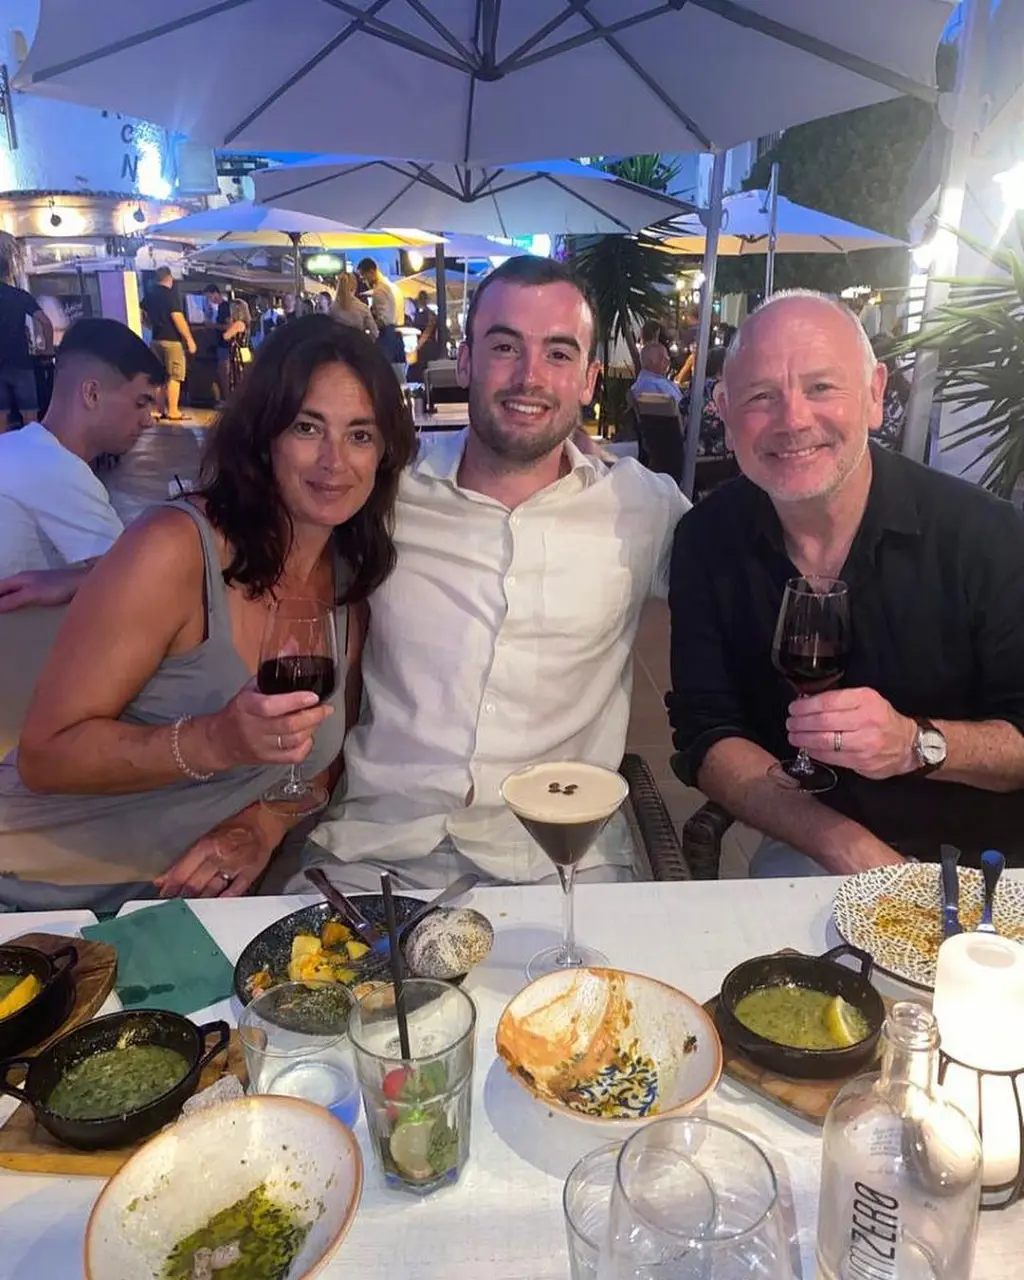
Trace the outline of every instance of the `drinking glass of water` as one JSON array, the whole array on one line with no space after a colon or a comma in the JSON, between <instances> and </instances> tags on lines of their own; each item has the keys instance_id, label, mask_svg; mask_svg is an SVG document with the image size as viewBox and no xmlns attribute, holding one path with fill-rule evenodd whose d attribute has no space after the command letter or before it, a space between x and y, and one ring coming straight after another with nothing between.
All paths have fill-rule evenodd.
<instances>
[{"instance_id":1,"label":"drinking glass of water","mask_svg":"<svg viewBox=\"0 0 1024 1280\"><path fill-rule=\"evenodd\" d=\"M349 1127L354 1126L359 1114L360 1094L347 1027L352 998L346 987L336 983L311 981L275 985L252 1001L240 1016L238 1028L247 1068L250 1094L275 1094L303 1099L323 1106Z\"/></svg>"},{"instance_id":2,"label":"drinking glass of water","mask_svg":"<svg viewBox=\"0 0 1024 1280\"><path fill-rule=\"evenodd\" d=\"M597 1280L599 1255L607 1233L611 1194L615 1182L617 1161L623 1144L615 1141L586 1154L570 1171L563 1189L563 1202L571 1280Z\"/></svg>"}]
</instances>

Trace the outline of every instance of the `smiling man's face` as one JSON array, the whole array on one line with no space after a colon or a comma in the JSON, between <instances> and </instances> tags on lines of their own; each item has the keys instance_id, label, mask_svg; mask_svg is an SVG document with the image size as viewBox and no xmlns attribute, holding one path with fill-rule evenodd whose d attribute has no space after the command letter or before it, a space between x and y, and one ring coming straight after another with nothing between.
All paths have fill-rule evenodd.
<instances>
[{"instance_id":1,"label":"smiling man's face","mask_svg":"<svg viewBox=\"0 0 1024 1280\"><path fill-rule=\"evenodd\" d=\"M795 297L778 300L748 320L716 392L716 402L726 424L727 437L743 473L778 504L825 498L838 490L863 460L870 430L880 426L886 373L884 366L869 360L854 317L819 298Z\"/></svg>"},{"instance_id":2,"label":"smiling man's face","mask_svg":"<svg viewBox=\"0 0 1024 1280\"><path fill-rule=\"evenodd\" d=\"M469 388L470 429L490 451L514 466L527 466L559 448L581 422L581 408L592 398L598 365L588 359L593 333L593 318L585 298L571 284L560 282L532 286L498 280L484 292L473 318L471 340L459 352L459 379Z\"/></svg>"}]
</instances>

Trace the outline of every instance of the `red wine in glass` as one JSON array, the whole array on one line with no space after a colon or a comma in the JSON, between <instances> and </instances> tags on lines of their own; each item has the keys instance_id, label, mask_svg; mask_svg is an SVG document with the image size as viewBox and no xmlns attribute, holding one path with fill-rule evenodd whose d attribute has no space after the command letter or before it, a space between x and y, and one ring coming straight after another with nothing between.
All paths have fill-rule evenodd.
<instances>
[{"instance_id":1,"label":"red wine in glass","mask_svg":"<svg viewBox=\"0 0 1024 1280\"><path fill-rule=\"evenodd\" d=\"M316 600L283 598L275 602L268 617L261 645L256 684L261 692L268 695L314 692L322 703L335 693L337 675L337 641L333 606ZM329 797L326 787L306 781L298 765L292 765L286 778L263 793L261 800L267 807L295 816L303 816L316 812L327 804Z\"/></svg>"},{"instance_id":2,"label":"red wine in glass","mask_svg":"<svg viewBox=\"0 0 1024 1280\"><path fill-rule=\"evenodd\" d=\"M809 575L787 581L775 631L772 650L773 665L791 684L799 697L807 697L826 691L840 682L844 674L851 641L849 592L846 584L838 579ZM782 785L816 794L832 789L838 780L834 771L821 763L813 761L802 747L796 757L772 766L769 773Z\"/></svg>"}]
</instances>

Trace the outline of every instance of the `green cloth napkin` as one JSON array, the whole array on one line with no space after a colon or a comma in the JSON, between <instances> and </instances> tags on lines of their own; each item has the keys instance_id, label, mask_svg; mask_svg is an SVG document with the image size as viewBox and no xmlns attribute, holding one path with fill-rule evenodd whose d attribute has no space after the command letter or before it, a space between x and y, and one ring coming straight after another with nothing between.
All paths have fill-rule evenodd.
<instances>
[{"instance_id":1,"label":"green cloth napkin","mask_svg":"<svg viewBox=\"0 0 1024 1280\"><path fill-rule=\"evenodd\" d=\"M82 929L82 936L112 945L117 950L118 964L115 989L125 1008L165 1009L186 1016L231 995L233 988L233 966L184 900L173 899Z\"/></svg>"}]
</instances>

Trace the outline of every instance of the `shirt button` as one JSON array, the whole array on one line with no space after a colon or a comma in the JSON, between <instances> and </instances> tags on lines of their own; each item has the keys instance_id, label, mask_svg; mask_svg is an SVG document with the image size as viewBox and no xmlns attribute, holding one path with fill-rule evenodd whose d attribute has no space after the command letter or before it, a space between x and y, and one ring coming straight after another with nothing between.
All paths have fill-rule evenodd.
<instances>
[{"instance_id":1,"label":"shirt button","mask_svg":"<svg viewBox=\"0 0 1024 1280\"><path fill-rule=\"evenodd\" d=\"M514 574L509 574L506 578L506 586L510 587L514 586L516 582L516 578Z\"/></svg>"},{"instance_id":2,"label":"shirt button","mask_svg":"<svg viewBox=\"0 0 1024 1280\"><path fill-rule=\"evenodd\" d=\"M509 522L511 527L515 528L519 526L520 522L520 518L518 514L514 513L510 516Z\"/></svg>"},{"instance_id":3,"label":"shirt button","mask_svg":"<svg viewBox=\"0 0 1024 1280\"><path fill-rule=\"evenodd\" d=\"M491 701L487 701L484 705L484 710L486 714L490 715L494 714L495 710L495 704Z\"/></svg>"}]
</instances>

